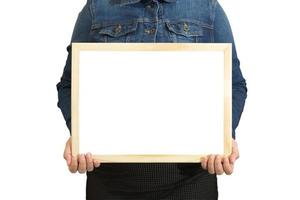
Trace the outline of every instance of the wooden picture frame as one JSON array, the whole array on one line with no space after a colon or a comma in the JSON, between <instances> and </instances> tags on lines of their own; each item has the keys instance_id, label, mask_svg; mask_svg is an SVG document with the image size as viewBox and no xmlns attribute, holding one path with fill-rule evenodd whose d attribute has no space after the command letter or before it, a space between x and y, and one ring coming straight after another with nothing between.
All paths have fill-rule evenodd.
<instances>
[{"instance_id":1,"label":"wooden picture frame","mask_svg":"<svg viewBox=\"0 0 300 200\"><path fill-rule=\"evenodd\" d=\"M177 52L181 56L180 52L196 52L200 54L201 52L209 54L209 52L221 52L223 60L221 61L223 66L221 66L219 70L223 70L223 79L221 80L223 84L222 94L223 98L220 101L224 103L222 108L223 118L223 126L221 135L223 139L223 155L227 156L231 154L232 144L232 63L232 43L72 43L72 62L71 79L72 83L71 92L71 123L72 145L72 155L76 156L81 153L88 153L80 151L81 139L84 133L80 133L80 122L81 122L79 109L80 97L80 92L79 88L83 81L79 80L80 74L80 65L82 65L83 59L82 55L86 55L91 52L100 52L99 54L106 52L113 54L118 52L119 54L123 52L145 52L141 55L147 56L147 53L154 52L166 53L167 52ZM168 153L166 154L127 154L99 154L92 152L93 158L102 162L139 162L201 162L201 157L208 153L202 153L184 154L179 153L173 154ZM130 64L131 65L124 63L124 67L133 65L135 59L131 59ZM129 141L134 140L139 143L138 138L134 138ZM147 64L141 63L141 67ZM100 116L101 112L99 112L96 116ZM89 123L84 126L88 127ZM186 62L188 66L190 62ZM111 141L111 145L115 145ZM100 140L98 145L101 145Z\"/></svg>"}]
</instances>

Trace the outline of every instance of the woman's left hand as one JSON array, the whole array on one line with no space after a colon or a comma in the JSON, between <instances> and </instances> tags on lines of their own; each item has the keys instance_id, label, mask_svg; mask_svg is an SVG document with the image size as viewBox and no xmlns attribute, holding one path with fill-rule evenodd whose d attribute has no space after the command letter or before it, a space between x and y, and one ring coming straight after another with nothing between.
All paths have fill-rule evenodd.
<instances>
[{"instance_id":1,"label":"woman's left hand","mask_svg":"<svg viewBox=\"0 0 300 200\"><path fill-rule=\"evenodd\" d=\"M217 155L212 154L201 158L201 165L203 169L208 170L209 173L212 174L216 173L217 175L221 175L225 172L228 176L229 175L233 173L234 166L234 162L239 158L239 153L237 143L232 137L232 151L231 155L227 156Z\"/></svg>"}]
</instances>

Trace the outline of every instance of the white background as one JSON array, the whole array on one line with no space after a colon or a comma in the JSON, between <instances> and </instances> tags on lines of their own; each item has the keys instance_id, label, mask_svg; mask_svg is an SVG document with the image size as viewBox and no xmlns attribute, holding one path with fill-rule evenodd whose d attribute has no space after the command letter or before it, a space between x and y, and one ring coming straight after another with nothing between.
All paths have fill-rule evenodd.
<instances>
[{"instance_id":1,"label":"white background","mask_svg":"<svg viewBox=\"0 0 300 200\"><path fill-rule=\"evenodd\" d=\"M0 173L0 182L1 188L0 199L85 199L85 174L72 174L68 171L63 156L64 145L69 136L68 131L59 109L56 107L57 99L57 92L55 86L61 76L67 55L66 47L69 43L76 18L85 1L59 0L46 1L30 0L24 1L18 0L14 1L0 1L0 22L1 26L0 39L0 150L1 154ZM236 163L234 172L231 176L224 175L218 176L219 192L220 200L283 199L299 199L300 195L298 191L300 174L299 148L300 78L300 65L299 56L300 34L299 21L300 15L298 1L294 0L277 1L265 0L238 1L234 0L220 0L229 18L234 34L243 73L247 81L249 91L244 113L237 131L237 137L240 153L240 158Z\"/></svg>"}]
</instances>

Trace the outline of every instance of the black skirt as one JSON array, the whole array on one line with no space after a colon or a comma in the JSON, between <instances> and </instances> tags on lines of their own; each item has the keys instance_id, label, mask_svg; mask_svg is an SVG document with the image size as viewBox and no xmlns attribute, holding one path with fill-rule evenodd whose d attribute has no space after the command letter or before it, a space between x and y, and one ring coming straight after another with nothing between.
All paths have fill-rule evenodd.
<instances>
[{"instance_id":1,"label":"black skirt","mask_svg":"<svg viewBox=\"0 0 300 200\"><path fill-rule=\"evenodd\" d=\"M93 169L95 171L87 172L86 193L86 200L121 200L125 199L138 200L184 200L214 200L218 199L217 174L210 174L201 167L201 163L101 163L100 167Z\"/></svg>"}]
</instances>

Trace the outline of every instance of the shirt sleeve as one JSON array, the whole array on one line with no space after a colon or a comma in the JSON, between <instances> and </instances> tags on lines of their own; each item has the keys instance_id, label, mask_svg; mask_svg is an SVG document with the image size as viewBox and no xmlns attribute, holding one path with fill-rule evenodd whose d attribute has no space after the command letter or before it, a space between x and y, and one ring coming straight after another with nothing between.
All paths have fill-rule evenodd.
<instances>
[{"instance_id":1,"label":"shirt sleeve","mask_svg":"<svg viewBox=\"0 0 300 200\"><path fill-rule=\"evenodd\" d=\"M235 44L231 28L229 21L223 9L217 0L215 2L213 15L214 37L214 43L232 43L232 138L236 140L236 129L239 123L244 107L247 96L247 90L246 81L242 74L240 67L240 63L239 59L237 55Z\"/></svg>"},{"instance_id":2,"label":"shirt sleeve","mask_svg":"<svg viewBox=\"0 0 300 200\"><path fill-rule=\"evenodd\" d=\"M90 6L90 0L87 0L87 2L79 13L77 17L75 25L72 34L71 40L69 44L66 49L67 49L68 54L60 81L56 84L56 88L58 96L57 106L60 108L68 129L71 136L71 79L71 62L72 54L71 56L72 49L72 45L71 47L72 42L87 42L91 41L89 34L92 22L92 18Z\"/></svg>"}]
</instances>

